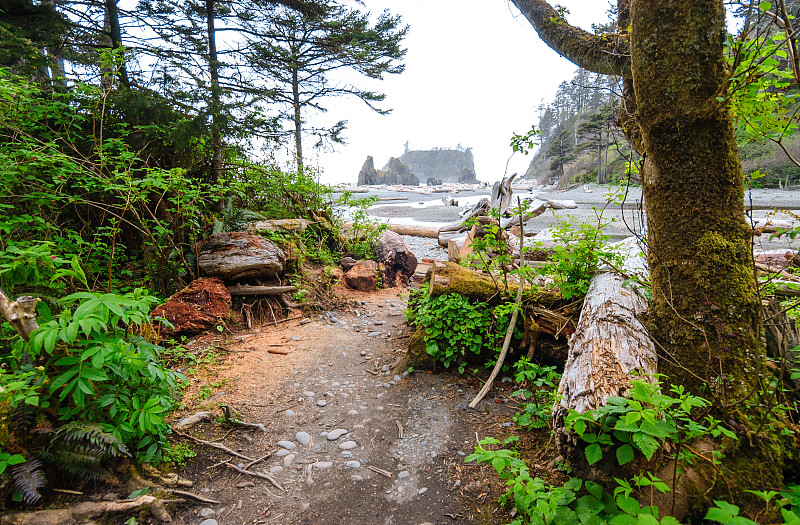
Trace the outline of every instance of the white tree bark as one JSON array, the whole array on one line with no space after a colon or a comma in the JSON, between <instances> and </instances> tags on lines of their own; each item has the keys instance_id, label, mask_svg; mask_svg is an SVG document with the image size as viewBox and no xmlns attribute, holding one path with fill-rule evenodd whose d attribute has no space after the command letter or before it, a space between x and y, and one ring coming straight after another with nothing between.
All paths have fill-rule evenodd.
<instances>
[{"instance_id":1,"label":"white tree bark","mask_svg":"<svg viewBox=\"0 0 800 525\"><path fill-rule=\"evenodd\" d=\"M656 372L657 360L655 347L640 319L647 309L647 302L638 283L629 282L622 286L631 275L646 275L646 262L634 239L630 238L616 244L625 256L625 267L620 269L627 277L613 271L598 272L593 278L586 296L575 335L571 339L568 359L559 387L560 398L554 406L553 412L556 430L563 430L563 420L571 408L583 414L587 410L600 408L610 396L624 396L634 373L637 379L646 379Z\"/></svg>"}]
</instances>

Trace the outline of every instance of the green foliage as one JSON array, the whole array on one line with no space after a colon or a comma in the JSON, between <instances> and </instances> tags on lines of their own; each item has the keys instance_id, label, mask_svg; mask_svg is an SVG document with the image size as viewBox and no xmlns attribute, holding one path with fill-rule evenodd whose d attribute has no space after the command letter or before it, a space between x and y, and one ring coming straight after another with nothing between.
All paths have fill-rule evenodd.
<instances>
[{"instance_id":1,"label":"green foliage","mask_svg":"<svg viewBox=\"0 0 800 525\"><path fill-rule=\"evenodd\" d=\"M547 485L542 479L531 477L529 469L516 451L503 448L494 451L488 446L495 445L506 446L516 441L517 437L511 437L502 442L491 437L479 441L474 453L465 458L467 462L475 461L492 465L508 488L508 492L499 499L502 505L512 501L519 513L511 525L535 524L548 525L575 524L600 525L606 523L617 525L675 525L679 522L670 516L659 519L658 507L643 506L627 492L618 490L613 497L598 484L590 481L584 482L578 478L572 478L562 486Z\"/></svg>"},{"instance_id":2,"label":"green foliage","mask_svg":"<svg viewBox=\"0 0 800 525\"><path fill-rule=\"evenodd\" d=\"M196 454L191 445L185 441L170 445L164 452L162 456L162 463L169 463L176 466L185 466L190 459L195 457Z\"/></svg>"},{"instance_id":3,"label":"green foliage","mask_svg":"<svg viewBox=\"0 0 800 525\"><path fill-rule=\"evenodd\" d=\"M552 419L552 407L558 398L557 387L561 376L553 366L541 366L531 362L524 357L520 357L514 364L516 370L515 375L516 383L522 387L511 395L518 396L525 400L521 405L522 411L514 415L515 423L524 428L541 428L547 425Z\"/></svg>"},{"instance_id":4,"label":"green foliage","mask_svg":"<svg viewBox=\"0 0 800 525\"><path fill-rule=\"evenodd\" d=\"M131 113L130 98L92 85L77 83L66 92L50 92L21 78L0 70L0 183L4 190L0 198L0 230L3 234L1 251L19 250L31 257L36 249L46 244L55 256L76 255L91 287L102 284L109 288L132 288L131 282L150 281L163 291L174 285L169 281L182 273L193 275L194 269L189 260L194 253L195 244L206 228L203 215L222 189L206 184L188 172L197 158L182 158L169 148L172 130L186 120L173 114L165 116L155 111L141 111L134 127L118 117ZM195 147L183 145L182 155L201 154ZM41 274L38 283L45 285L50 276ZM149 141L159 138L159 151ZM38 271L47 271L47 266L37 263ZM150 99L151 108L160 104L156 99ZM6 267L6 274L17 272Z\"/></svg>"},{"instance_id":5,"label":"green foliage","mask_svg":"<svg viewBox=\"0 0 800 525\"><path fill-rule=\"evenodd\" d=\"M3 358L12 365L9 371L0 371L0 404L13 408L25 404L47 410L43 414L54 413L62 423L76 421L97 424L96 428L111 436L105 442L100 435L84 430L78 437L88 440L92 447L97 447L103 442L120 450L129 446L143 461L158 458L169 428L163 417L173 406L173 398L185 381L184 376L163 367L160 357L164 349L144 338L150 329L148 313L156 299L140 289L124 295L81 292L63 298L64 309L52 318L47 307L40 309L41 327L32 334L30 343L15 338L12 353ZM60 441L69 442L73 434L60 435ZM32 366L31 358L41 365Z\"/></svg>"},{"instance_id":6,"label":"green foliage","mask_svg":"<svg viewBox=\"0 0 800 525\"><path fill-rule=\"evenodd\" d=\"M494 349L499 338L497 326L507 325L514 305L500 305L492 309L481 303L473 303L459 294L444 294L432 299L424 289L412 293L406 314L410 322L416 325L425 327L425 351L448 368L453 364L457 365L459 373L463 373L466 365L466 356L468 352L477 355L485 349Z\"/></svg>"},{"instance_id":7,"label":"green foliage","mask_svg":"<svg viewBox=\"0 0 800 525\"><path fill-rule=\"evenodd\" d=\"M719 421L710 416L704 416L702 424L691 418L692 409L708 407L708 400L686 393L681 386L671 386L671 395L660 393L660 382L651 383L634 379L626 397L610 397L604 406L581 414L572 410L565 419L566 427L570 429L586 444L585 455L589 464L597 463L608 450L613 450L618 464L623 465L633 460L637 450L649 461L665 441L669 440L678 444L676 455L679 460L688 460L691 452L682 448L681 444L702 436L718 437L722 435L730 439L736 439L736 435L722 426ZM717 460L720 454L714 454L713 460Z\"/></svg>"},{"instance_id":8,"label":"green foliage","mask_svg":"<svg viewBox=\"0 0 800 525\"><path fill-rule=\"evenodd\" d=\"M585 295L588 290L591 279L603 264L614 266L619 265L620 256L607 246L608 236L602 233L600 227L586 223L578 223L562 222L550 229L556 243L547 259L547 263L535 270L542 275L553 277L554 285L561 291L563 298L568 299Z\"/></svg>"}]
</instances>

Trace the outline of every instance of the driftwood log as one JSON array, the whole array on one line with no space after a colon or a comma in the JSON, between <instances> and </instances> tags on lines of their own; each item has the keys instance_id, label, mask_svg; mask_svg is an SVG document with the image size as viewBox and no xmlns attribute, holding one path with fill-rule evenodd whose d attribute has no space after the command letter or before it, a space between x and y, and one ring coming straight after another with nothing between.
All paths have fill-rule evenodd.
<instances>
[{"instance_id":1,"label":"driftwood log","mask_svg":"<svg viewBox=\"0 0 800 525\"><path fill-rule=\"evenodd\" d=\"M490 201L490 208L499 207L500 214L503 215L508 211L512 204L512 196L513 192L511 185L518 174L514 172L511 176L507 177L504 176L502 180L494 183Z\"/></svg>"},{"instance_id":2,"label":"driftwood log","mask_svg":"<svg viewBox=\"0 0 800 525\"><path fill-rule=\"evenodd\" d=\"M558 391L560 396L553 409L556 433L562 453L566 457L564 447L573 447L572 437L564 432L564 419L571 408L581 413L602 406L611 396L624 396L630 386L631 376L635 373L640 380L656 373L657 359L655 347L639 318L647 310L647 301L640 292L640 285L633 283L623 284L629 276L645 274L647 266L635 239L630 238L615 244L624 253L625 263L623 270L628 276L624 276L612 271L603 271L595 275L585 298L575 335L570 341L568 358Z\"/></svg>"},{"instance_id":3,"label":"driftwood log","mask_svg":"<svg viewBox=\"0 0 800 525\"><path fill-rule=\"evenodd\" d=\"M163 522L170 522L171 518L164 509L160 501L154 496L144 495L134 499L117 501L83 502L67 508L24 512L6 512L0 518L0 522L4 525L70 525L78 523L90 523L93 518L105 518L111 514L132 512L142 508L148 507L155 518Z\"/></svg>"},{"instance_id":4,"label":"driftwood log","mask_svg":"<svg viewBox=\"0 0 800 525\"><path fill-rule=\"evenodd\" d=\"M293 292L297 290L297 286L261 286L239 285L226 287L228 291L231 295L242 296L255 296L278 295L285 293Z\"/></svg>"},{"instance_id":5,"label":"driftwood log","mask_svg":"<svg viewBox=\"0 0 800 525\"><path fill-rule=\"evenodd\" d=\"M28 341L32 332L38 328L36 306L40 299L29 296L19 296L15 301L11 301L1 289L0 291L0 311L16 332L26 341Z\"/></svg>"},{"instance_id":6,"label":"driftwood log","mask_svg":"<svg viewBox=\"0 0 800 525\"><path fill-rule=\"evenodd\" d=\"M460 220L443 226L439 230L440 233L447 232L462 232L468 230L466 224L471 218L484 216L487 214L491 207L488 199L483 198L474 206L462 214Z\"/></svg>"},{"instance_id":7,"label":"driftwood log","mask_svg":"<svg viewBox=\"0 0 800 525\"><path fill-rule=\"evenodd\" d=\"M421 226L393 224L388 227L389 230L399 234L413 236L431 238L438 238L440 229Z\"/></svg>"},{"instance_id":8,"label":"driftwood log","mask_svg":"<svg viewBox=\"0 0 800 525\"><path fill-rule=\"evenodd\" d=\"M538 199L529 202L529 208L523 216L523 223L542 214L548 209L574 209L578 207L577 203L572 200L547 200L543 201ZM500 225L503 229L507 229L511 227L519 224L519 217L508 217L500 220Z\"/></svg>"},{"instance_id":9,"label":"driftwood log","mask_svg":"<svg viewBox=\"0 0 800 525\"><path fill-rule=\"evenodd\" d=\"M259 231L291 231L302 232L311 225L316 223L302 219L282 219L280 220L271 220L259 221L248 224L246 228L249 233L256 233Z\"/></svg>"}]
</instances>

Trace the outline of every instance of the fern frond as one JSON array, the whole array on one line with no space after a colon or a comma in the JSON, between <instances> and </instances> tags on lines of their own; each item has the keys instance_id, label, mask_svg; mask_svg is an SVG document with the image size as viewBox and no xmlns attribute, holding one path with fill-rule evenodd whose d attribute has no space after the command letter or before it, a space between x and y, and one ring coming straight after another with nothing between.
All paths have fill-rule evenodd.
<instances>
[{"instance_id":1,"label":"fern frond","mask_svg":"<svg viewBox=\"0 0 800 525\"><path fill-rule=\"evenodd\" d=\"M59 428L53 437L51 443L56 444L62 442L67 442L75 444L90 444L97 448L105 456L130 455L124 443L115 435L105 431L100 426L96 424L76 422L71 422Z\"/></svg>"},{"instance_id":2,"label":"fern frond","mask_svg":"<svg viewBox=\"0 0 800 525\"><path fill-rule=\"evenodd\" d=\"M36 412L32 406L24 403L22 403L11 409L9 416L9 426L12 431L20 435L24 435L27 434L35 422L36 416Z\"/></svg>"},{"instance_id":3,"label":"fern frond","mask_svg":"<svg viewBox=\"0 0 800 525\"><path fill-rule=\"evenodd\" d=\"M99 480L112 477L112 474L105 468L101 464L103 456L92 452L73 450L62 448L51 448L42 452L41 455L45 460L67 473L82 479L91 480Z\"/></svg>"},{"instance_id":4,"label":"fern frond","mask_svg":"<svg viewBox=\"0 0 800 525\"><path fill-rule=\"evenodd\" d=\"M12 477L15 489L21 493L24 501L29 504L36 504L42 497L38 489L43 488L46 484L45 473L41 470L42 462L34 458L12 467Z\"/></svg>"}]
</instances>

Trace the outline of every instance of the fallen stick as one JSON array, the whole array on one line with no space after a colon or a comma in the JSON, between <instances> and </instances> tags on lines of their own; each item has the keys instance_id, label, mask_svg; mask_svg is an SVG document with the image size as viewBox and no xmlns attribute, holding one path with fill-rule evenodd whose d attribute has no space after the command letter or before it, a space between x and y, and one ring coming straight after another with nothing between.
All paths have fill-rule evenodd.
<instances>
[{"instance_id":1,"label":"fallen stick","mask_svg":"<svg viewBox=\"0 0 800 525\"><path fill-rule=\"evenodd\" d=\"M251 471L240 468L230 463L226 463L225 465L230 468L244 474L260 478L269 481L272 485L280 490L285 490L279 482L269 475Z\"/></svg>"},{"instance_id":2,"label":"fallen stick","mask_svg":"<svg viewBox=\"0 0 800 525\"><path fill-rule=\"evenodd\" d=\"M367 467L369 468L367 469L371 470L388 478L392 478L392 473L374 466L371 465Z\"/></svg>"},{"instance_id":3,"label":"fallen stick","mask_svg":"<svg viewBox=\"0 0 800 525\"><path fill-rule=\"evenodd\" d=\"M270 457L271 457L271 453L268 452L267 454L249 463L245 466L245 470L249 470L253 465L261 461Z\"/></svg>"},{"instance_id":4,"label":"fallen stick","mask_svg":"<svg viewBox=\"0 0 800 525\"><path fill-rule=\"evenodd\" d=\"M285 293L297 291L297 286L261 286L239 285L227 287L228 292L232 295L241 296L253 296L278 295Z\"/></svg>"},{"instance_id":5,"label":"fallen stick","mask_svg":"<svg viewBox=\"0 0 800 525\"><path fill-rule=\"evenodd\" d=\"M523 293L524 283L521 271L519 281L519 285L515 303L515 308L508 327L501 352L497 359L495 366L490 376L481 390L469 404L469 408L475 408L480 401L484 398L491 388L493 382L501 370L509 348L518 316ZM524 240L524 235L520 240L520 252L521 256L520 269L524 266L524 252L523 248ZM520 227L522 227L522 215L520 215ZM521 205L517 197L519 209L521 209Z\"/></svg>"},{"instance_id":6,"label":"fallen stick","mask_svg":"<svg viewBox=\"0 0 800 525\"><path fill-rule=\"evenodd\" d=\"M401 440L403 439L404 435L404 430L402 425L400 421L398 420L397 419L396 424L398 428L398 435L399 433L398 439Z\"/></svg>"},{"instance_id":7,"label":"fallen stick","mask_svg":"<svg viewBox=\"0 0 800 525\"><path fill-rule=\"evenodd\" d=\"M270 354L283 355L288 355L290 352L286 350L275 348L269 348L266 352Z\"/></svg>"},{"instance_id":8,"label":"fallen stick","mask_svg":"<svg viewBox=\"0 0 800 525\"><path fill-rule=\"evenodd\" d=\"M200 495L193 493L185 491L174 489L166 489L169 493L177 495L183 496L194 499L201 502L212 504L220 504L219 501L204 497Z\"/></svg>"},{"instance_id":9,"label":"fallen stick","mask_svg":"<svg viewBox=\"0 0 800 525\"><path fill-rule=\"evenodd\" d=\"M240 458L249 461L253 461L253 458L244 455L232 450L225 446L221 444L207 441L194 437L188 434L184 434L174 429L172 430L178 435L192 440L198 443L214 448L221 450L229 454Z\"/></svg>"},{"instance_id":10,"label":"fallen stick","mask_svg":"<svg viewBox=\"0 0 800 525\"><path fill-rule=\"evenodd\" d=\"M66 489L53 488L52 491L66 494L75 495L83 495L84 493L80 491L78 491Z\"/></svg>"}]
</instances>

